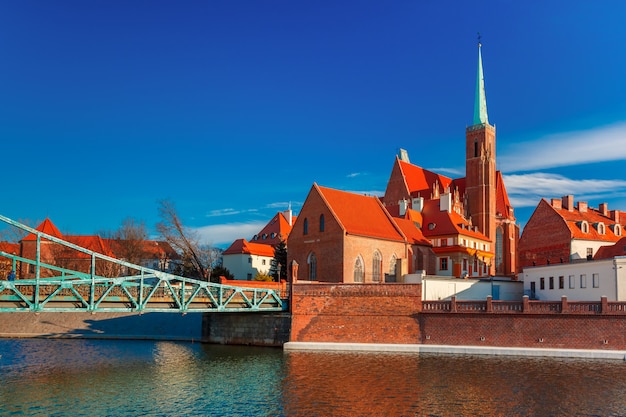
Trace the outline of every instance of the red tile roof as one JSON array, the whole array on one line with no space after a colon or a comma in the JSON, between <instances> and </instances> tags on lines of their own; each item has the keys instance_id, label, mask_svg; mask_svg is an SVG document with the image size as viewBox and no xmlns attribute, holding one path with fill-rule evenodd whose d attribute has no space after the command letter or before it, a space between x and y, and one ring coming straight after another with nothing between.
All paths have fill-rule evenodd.
<instances>
[{"instance_id":1,"label":"red tile roof","mask_svg":"<svg viewBox=\"0 0 626 417\"><path fill-rule=\"evenodd\" d=\"M601 214L598 210L588 207L585 211L581 212L578 207L574 207L571 211L566 208L556 208L548 202L548 205L563 219L570 231L572 239L589 240L615 242L621 238L613 233L612 226L616 224L614 220ZM604 223L605 234L601 234L598 230L598 224ZM584 220L588 225L588 230L585 234L581 228Z\"/></svg>"},{"instance_id":2,"label":"red tile roof","mask_svg":"<svg viewBox=\"0 0 626 417\"><path fill-rule=\"evenodd\" d=\"M19 255L20 253L20 245L15 243L4 242L0 242L0 251L11 254Z\"/></svg>"},{"instance_id":3,"label":"red tile roof","mask_svg":"<svg viewBox=\"0 0 626 417\"><path fill-rule=\"evenodd\" d=\"M626 237L622 237L622 238L618 240L615 244L600 247L594 257L595 260L602 259L609 259L613 258L617 256L626 256Z\"/></svg>"},{"instance_id":4,"label":"red tile roof","mask_svg":"<svg viewBox=\"0 0 626 417\"><path fill-rule=\"evenodd\" d=\"M365 236L400 241L406 241L400 230L377 197L361 195L319 186L314 184L322 198L326 201L327 205L334 215L337 221L348 234Z\"/></svg>"},{"instance_id":5,"label":"red tile roof","mask_svg":"<svg viewBox=\"0 0 626 417\"><path fill-rule=\"evenodd\" d=\"M399 226L409 242L414 245L421 245L432 246L429 240L425 238L421 230L417 226L414 221L408 219L398 218L394 218L395 223Z\"/></svg>"},{"instance_id":6,"label":"red tile roof","mask_svg":"<svg viewBox=\"0 0 626 417\"><path fill-rule=\"evenodd\" d=\"M424 217L425 224L421 225L425 237L429 238L433 238L437 236L441 236L462 235L486 241L490 241L488 237L472 228L467 220L462 216L453 211L451 212L440 210L439 200L428 200L424 202L424 207L422 213Z\"/></svg>"},{"instance_id":7,"label":"red tile roof","mask_svg":"<svg viewBox=\"0 0 626 417\"><path fill-rule=\"evenodd\" d=\"M237 239L233 244L223 252L223 255L243 254L247 254L261 256L274 257L274 249L271 245L249 242L244 239Z\"/></svg>"},{"instance_id":8,"label":"red tile roof","mask_svg":"<svg viewBox=\"0 0 626 417\"><path fill-rule=\"evenodd\" d=\"M420 193L423 198L430 198L434 184L438 182L440 192L451 186L453 182L453 180L449 178L404 161L396 159L402 173L409 192L412 196L416 196Z\"/></svg>"},{"instance_id":9,"label":"red tile roof","mask_svg":"<svg viewBox=\"0 0 626 417\"><path fill-rule=\"evenodd\" d=\"M64 237L57 227L53 224L49 218L46 218L36 229L37 231L45 233L52 236L60 239L64 239ZM35 234L31 233L22 239L27 241L36 240L37 238Z\"/></svg>"},{"instance_id":10,"label":"red tile roof","mask_svg":"<svg viewBox=\"0 0 626 417\"><path fill-rule=\"evenodd\" d=\"M288 221L283 212L280 212L275 215L259 233L253 237L254 244L256 243L274 246L280 242L281 238L286 241L296 220L297 216L292 215L291 225Z\"/></svg>"}]
</instances>

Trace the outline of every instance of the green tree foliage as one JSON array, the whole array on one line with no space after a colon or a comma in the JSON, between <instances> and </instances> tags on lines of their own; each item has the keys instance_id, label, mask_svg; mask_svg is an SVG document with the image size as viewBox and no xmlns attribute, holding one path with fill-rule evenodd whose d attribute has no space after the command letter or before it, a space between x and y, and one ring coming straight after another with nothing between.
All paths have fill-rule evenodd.
<instances>
[{"instance_id":1,"label":"green tree foliage","mask_svg":"<svg viewBox=\"0 0 626 417\"><path fill-rule=\"evenodd\" d=\"M253 280L255 281L259 281L270 282L274 281L274 278L271 276L270 275L259 272L260 273L257 273Z\"/></svg>"},{"instance_id":2,"label":"green tree foliage","mask_svg":"<svg viewBox=\"0 0 626 417\"><path fill-rule=\"evenodd\" d=\"M274 247L274 256L270 263L271 264L270 268L269 275L273 277L275 281L280 282L281 279L287 280L287 245L285 240L281 239Z\"/></svg>"},{"instance_id":3,"label":"green tree foliage","mask_svg":"<svg viewBox=\"0 0 626 417\"><path fill-rule=\"evenodd\" d=\"M220 265L215 267L211 270L210 281L215 283L219 283L220 277L223 276L228 279L230 280L234 279L234 275L226 268Z\"/></svg>"}]
</instances>

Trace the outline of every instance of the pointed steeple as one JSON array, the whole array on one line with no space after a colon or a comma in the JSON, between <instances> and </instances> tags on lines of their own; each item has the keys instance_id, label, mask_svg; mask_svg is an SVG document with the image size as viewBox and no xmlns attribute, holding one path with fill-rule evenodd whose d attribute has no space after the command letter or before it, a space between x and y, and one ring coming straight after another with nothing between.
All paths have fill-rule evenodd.
<instances>
[{"instance_id":1,"label":"pointed steeple","mask_svg":"<svg viewBox=\"0 0 626 417\"><path fill-rule=\"evenodd\" d=\"M478 65L475 97L474 114L473 125L489 124L488 120L484 82L482 59L480 37L479 35L478 50Z\"/></svg>"}]
</instances>

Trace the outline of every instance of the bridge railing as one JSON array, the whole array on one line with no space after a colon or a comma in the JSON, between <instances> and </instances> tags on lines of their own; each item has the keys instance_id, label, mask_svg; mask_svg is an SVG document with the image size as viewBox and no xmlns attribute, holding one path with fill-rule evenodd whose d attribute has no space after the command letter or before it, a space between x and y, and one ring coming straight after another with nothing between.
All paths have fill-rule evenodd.
<instances>
[{"instance_id":1,"label":"bridge railing","mask_svg":"<svg viewBox=\"0 0 626 417\"><path fill-rule=\"evenodd\" d=\"M471 301L457 300L455 296L448 300L422 300L422 313L455 313L514 314L557 314L590 315L606 314L615 315L626 315L626 302L609 302L606 297L601 297L601 301L568 301L564 295L560 301L545 301L529 300L528 296L524 296L522 301L497 301L488 296L486 300Z\"/></svg>"}]
</instances>

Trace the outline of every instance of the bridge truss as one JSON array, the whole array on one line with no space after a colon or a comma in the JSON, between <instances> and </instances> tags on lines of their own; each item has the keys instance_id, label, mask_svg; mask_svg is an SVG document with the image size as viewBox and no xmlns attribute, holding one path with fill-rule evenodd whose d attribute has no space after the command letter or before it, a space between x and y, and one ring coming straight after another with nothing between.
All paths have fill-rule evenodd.
<instances>
[{"instance_id":1,"label":"bridge truss","mask_svg":"<svg viewBox=\"0 0 626 417\"><path fill-rule=\"evenodd\" d=\"M0 312L164 312L190 313L195 312L264 312L283 311L287 309L286 295L275 289L224 285L184 277L130 263L92 251L30 227L0 215L0 221L36 236L36 256L32 259L0 251L0 258L9 259L14 271L29 269L35 278L10 280L0 276ZM42 262L42 245L50 242L77 252L90 261L89 272L82 272ZM106 271L125 271L124 275L112 277L97 274L98 267L107 263Z\"/></svg>"}]
</instances>

